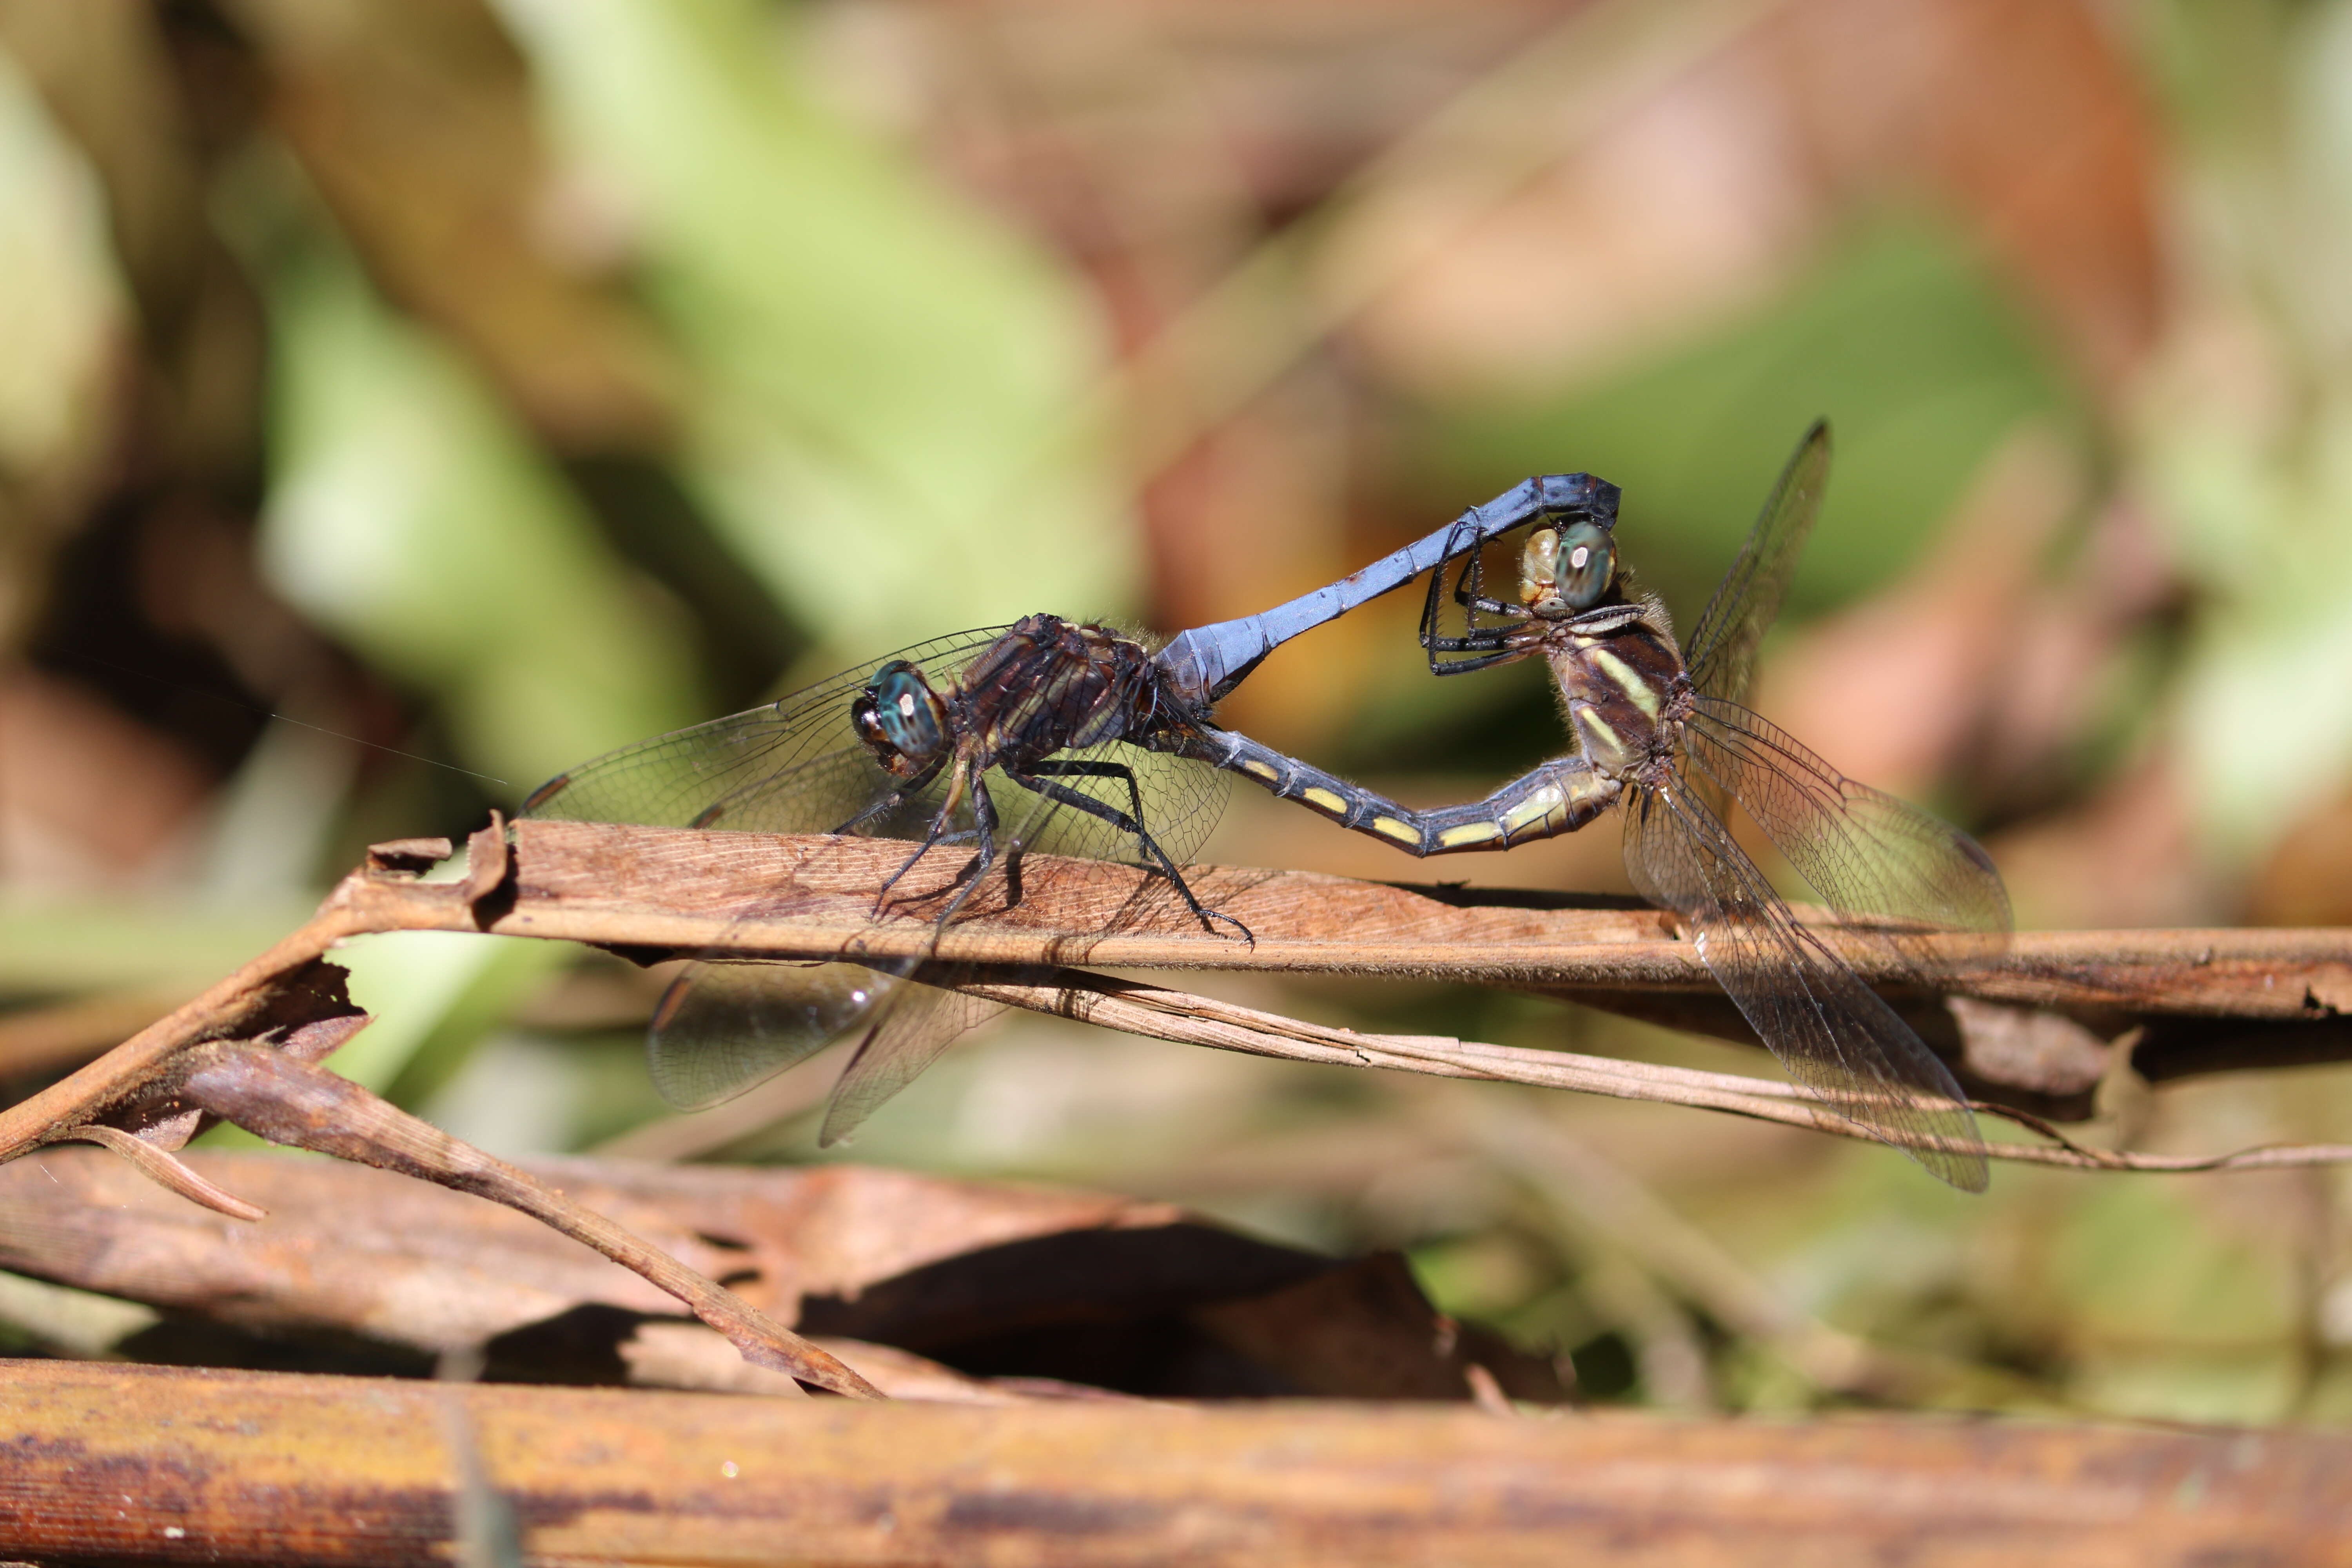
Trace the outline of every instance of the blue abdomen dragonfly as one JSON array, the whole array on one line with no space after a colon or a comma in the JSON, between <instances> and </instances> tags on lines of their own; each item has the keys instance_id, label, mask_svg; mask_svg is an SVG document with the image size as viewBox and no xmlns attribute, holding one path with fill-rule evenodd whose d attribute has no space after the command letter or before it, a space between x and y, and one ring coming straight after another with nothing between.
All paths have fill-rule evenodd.
<instances>
[{"instance_id":1,"label":"blue abdomen dragonfly","mask_svg":"<svg viewBox=\"0 0 2352 1568\"><path fill-rule=\"evenodd\" d=\"M1513 822L1549 807L1518 797L1420 814L1214 725L1213 707L1276 647L1440 565L1447 553L1527 526L1614 525L1619 491L1587 474L1535 478L1349 577L1259 615L1185 632L1157 649L1112 627L1042 615L913 647L758 708L625 747L548 780L523 803L524 816L786 834L842 833L912 840L914 847L876 904L882 919L895 885L936 847L969 846L971 860L951 893L921 908L942 929L994 871L1014 885L1026 852L1128 860L1155 870L1203 927L1247 941L1247 930L1194 897L1181 868L1218 817L1226 774L1238 774L1404 850L1429 854L1502 812ZM897 974L851 963L798 965L694 963L668 989L648 1030L649 1066L663 1096L683 1110L715 1105L847 1035L858 1041L828 1106L819 1142L837 1141L992 1007L941 987L901 984L924 966L902 963Z\"/></svg>"},{"instance_id":2,"label":"blue abdomen dragonfly","mask_svg":"<svg viewBox=\"0 0 2352 1568\"><path fill-rule=\"evenodd\" d=\"M1949 1069L1820 936L1801 924L1729 830L1735 801L1834 910L1861 920L1922 981L2004 939L2010 910L1997 870L1967 834L1850 779L1741 704L1763 634L1774 618L1827 479L1828 429L1816 426L1799 448L1683 652L1663 604L1636 595L1616 555L1617 489L1583 474L1532 479L1354 576L1263 615L1186 633L1155 652L1114 629L1045 616L920 646L768 706L626 748L549 782L526 803L526 815L776 832L856 832L919 840L899 877L936 844L973 843L973 868L935 919L950 921L992 867L1028 850L1138 860L1160 873L1205 927L1248 933L1193 897L1180 868L1214 820L1221 769L1417 857L1493 850L1578 829L1622 805L1625 859L1638 889L1689 928L1700 957L1765 1045L1829 1106L1964 1190L1981 1190L1988 1172L1972 1116ZM1534 656L1547 659L1564 697L1575 748L1475 803L1417 812L1212 723L1212 706L1276 646L1425 572L1433 573L1421 633L1433 672L1450 676ZM840 1138L992 1007L942 988L901 986L856 964L818 965L779 985L772 966L704 965L672 984L648 1034L654 1078L675 1104L712 1104L848 1033L865 1031L829 1104L820 1142ZM1482 548L1527 527L1516 603L1486 596ZM1449 565L1463 629L1442 626Z\"/></svg>"}]
</instances>

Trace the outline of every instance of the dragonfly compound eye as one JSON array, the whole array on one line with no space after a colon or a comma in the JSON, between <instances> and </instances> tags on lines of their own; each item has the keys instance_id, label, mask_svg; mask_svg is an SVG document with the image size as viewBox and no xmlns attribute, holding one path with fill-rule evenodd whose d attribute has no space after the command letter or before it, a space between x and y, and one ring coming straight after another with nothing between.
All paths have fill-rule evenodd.
<instances>
[{"instance_id":1,"label":"dragonfly compound eye","mask_svg":"<svg viewBox=\"0 0 2352 1568\"><path fill-rule=\"evenodd\" d=\"M1614 579L1614 543L1607 530L1591 521L1578 521L1562 530L1542 529L1528 540L1522 559L1522 597L1537 616L1547 618L1563 618L1594 607L1604 597Z\"/></svg>"},{"instance_id":2,"label":"dragonfly compound eye","mask_svg":"<svg viewBox=\"0 0 2352 1568\"><path fill-rule=\"evenodd\" d=\"M909 778L927 770L948 747L949 717L945 705L915 666L899 659L883 665L852 705L852 721L856 733L887 772Z\"/></svg>"}]
</instances>

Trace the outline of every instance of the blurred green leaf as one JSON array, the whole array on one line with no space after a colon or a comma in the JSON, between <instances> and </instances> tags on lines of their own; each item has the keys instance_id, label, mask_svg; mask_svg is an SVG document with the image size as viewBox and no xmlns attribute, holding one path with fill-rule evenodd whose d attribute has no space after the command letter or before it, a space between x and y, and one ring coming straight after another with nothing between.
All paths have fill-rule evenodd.
<instances>
[{"instance_id":1,"label":"blurred green leaf","mask_svg":"<svg viewBox=\"0 0 2352 1568\"><path fill-rule=\"evenodd\" d=\"M486 1034L501 1025L520 997L570 958L559 944L522 940L491 940L454 932L408 931L362 936L336 949L333 961L348 970L351 998L371 1015L371 1024L329 1058L328 1066L340 1075L404 1104L423 1098L456 1069Z\"/></svg>"},{"instance_id":2,"label":"blurred green leaf","mask_svg":"<svg viewBox=\"0 0 2352 1568\"><path fill-rule=\"evenodd\" d=\"M2254 1238L2225 1232L2189 1186L2166 1178L2140 1175L2108 1178L2080 1194L2052 1241L2051 1285L2065 1304L2069 1322L2090 1340L2227 1349L2281 1341L2296 1330L2294 1271L2286 1259Z\"/></svg>"},{"instance_id":3,"label":"blurred green leaf","mask_svg":"<svg viewBox=\"0 0 2352 1568\"><path fill-rule=\"evenodd\" d=\"M0 50L0 186L9 196L0 207L0 329L10 350L0 361L0 467L21 479L58 461L82 436L93 399L109 390L96 384L125 324L121 282L109 236L103 197L79 148L61 134L14 59Z\"/></svg>"},{"instance_id":4,"label":"blurred green leaf","mask_svg":"<svg viewBox=\"0 0 2352 1568\"><path fill-rule=\"evenodd\" d=\"M2211 420L2182 420L2150 454L2183 570L2206 601L2191 634L2174 700L2180 721L2176 732L2203 841L2226 861L2242 866L2268 852L2308 809L2336 795L2352 771L2352 403L2331 402L2304 453L2284 461Z\"/></svg>"},{"instance_id":5,"label":"blurred green leaf","mask_svg":"<svg viewBox=\"0 0 2352 1568\"><path fill-rule=\"evenodd\" d=\"M2278 1423L2292 1414L2300 1380L2298 1360L2291 1347L2281 1345L2234 1354L2195 1354L2165 1350L2142 1354L2095 1351L2084 1356L2069 1380L2068 1391L2080 1405L2112 1415L2147 1419L2240 1425Z\"/></svg>"},{"instance_id":6,"label":"blurred green leaf","mask_svg":"<svg viewBox=\"0 0 2352 1568\"><path fill-rule=\"evenodd\" d=\"M103 197L81 150L62 134L14 58L0 50L0 636L14 638L38 600L37 563L41 548L63 520L56 510L103 455L127 323L122 285L110 237Z\"/></svg>"},{"instance_id":7,"label":"blurred green leaf","mask_svg":"<svg viewBox=\"0 0 2352 1568\"><path fill-rule=\"evenodd\" d=\"M521 996L571 960L571 953L559 943L514 939L486 940L456 932L398 932L362 938L338 950L337 961L350 968L352 998L373 1016L375 1021L332 1058L334 1070L403 1104L415 1104L454 1073L482 1037L503 1023Z\"/></svg>"},{"instance_id":8,"label":"blurred green leaf","mask_svg":"<svg viewBox=\"0 0 2352 1568\"><path fill-rule=\"evenodd\" d=\"M501 777L517 798L544 777L607 748L705 716L676 628L614 557L564 482L465 361L426 331L387 311L348 262L314 249L275 279L272 476L262 539L263 564L280 592L388 670L436 695L465 758Z\"/></svg>"},{"instance_id":9,"label":"blurred green leaf","mask_svg":"<svg viewBox=\"0 0 2352 1568\"><path fill-rule=\"evenodd\" d=\"M330 1069L400 1104L414 1106L457 1071L485 1037L503 1024L519 999L572 957L562 944L523 939L488 939L464 932L404 931L363 935L336 948L332 960L349 971L349 995L370 1015L371 1023L326 1061ZM262 1141L232 1125L209 1131L203 1142L213 1147L258 1147Z\"/></svg>"},{"instance_id":10,"label":"blurred green leaf","mask_svg":"<svg viewBox=\"0 0 2352 1568\"><path fill-rule=\"evenodd\" d=\"M212 984L273 945L312 912L309 900L280 904L248 899L233 908L158 899L152 893L112 897L48 897L21 892L0 900L0 990L20 994L68 994L90 991L184 986L192 993Z\"/></svg>"},{"instance_id":11,"label":"blurred green leaf","mask_svg":"<svg viewBox=\"0 0 2352 1568\"><path fill-rule=\"evenodd\" d=\"M503 7L541 73L562 139L604 178L623 187L636 216L649 300L677 335L696 372L688 473L745 565L824 641L854 651L1043 609L1097 615L1131 600L1139 563L1132 529L1073 412L1106 363L1102 333L1082 285L1046 256L822 106L791 13L769 13L742 0L504 0Z\"/></svg>"},{"instance_id":12,"label":"blurred green leaf","mask_svg":"<svg viewBox=\"0 0 2352 1568\"><path fill-rule=\"evenodd\" d=\"M122 1341L155 1324L162 1315L152 1307L7 1272L0 1272L0 1341L12 1355L31 1352L92 1359L109 1354Z\"/></svg>"},{"instance_id":13,"label":"blurred green leaf","mask_svg":"<svg viewBox=\"0 0 2352 1568\"><path fill-rule=\"evenodd\" d=\"M1416 1247L1409 1258L1415 1279L1439 1310L1452 1316L1489 1322L1515 1310L1554 1281L1557 1270L1545 1266L1549 1260L1534 1257L1525 1240L1509 1231L1489 1230Z\"/></svg>"},{"instance_id":14,"label":"blurred green leaf","mask_svg":"<svg viewBox=\"0 0 2352 1568\"><path fill-rule=\"evenodd\" d=\"M2171 5L2156 11L2174 69L2173 94L2200 111L2183 170L2200 198L2191 205L2204 265L2168 353L2143 389L2135 450L2156 518L2169 531L2179 572L2200 604L2172 704L2175 742L2205 849L2231 871L2267 855L2309 809L2340 795L2352 772L2352 386L2343 370L2352 330L2343 281L2352 258L2352 5Z\"/></svg>"}]
</instances>

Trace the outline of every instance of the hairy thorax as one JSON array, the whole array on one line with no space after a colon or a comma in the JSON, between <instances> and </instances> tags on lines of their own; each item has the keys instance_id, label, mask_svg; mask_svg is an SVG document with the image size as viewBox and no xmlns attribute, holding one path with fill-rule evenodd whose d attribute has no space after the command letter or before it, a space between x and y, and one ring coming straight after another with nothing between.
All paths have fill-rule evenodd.
<instances>
[{"instance_id":1,"label":"hairy thorax","mask_svg":"<svg viewBox=\"0 0 2352 1568\"><path fill-rule=\"evenodd\" d=\"M1148 656L1139 645L1107 627L1034 614L1022 620L962 674L955 698L965 735L992 761L1025 764L1062 750L1099 744L1134 732L1145 720Z\"/></svg>"},{"instance_id":2,"label":"hairy thorax","mask_svg":"<svg viewBox=\"0 0 2352 1568\"><path fill-rule=\"evenodd\" d=\"M1601 774L1632 783L1645 783L1669 764L1694 700L1681 657L1663 608L1653 601L1627 607L1622 624L1596 631L1562 625L1552 629L1546 651L1581 753Z\"/></svg>"}]
</instances>

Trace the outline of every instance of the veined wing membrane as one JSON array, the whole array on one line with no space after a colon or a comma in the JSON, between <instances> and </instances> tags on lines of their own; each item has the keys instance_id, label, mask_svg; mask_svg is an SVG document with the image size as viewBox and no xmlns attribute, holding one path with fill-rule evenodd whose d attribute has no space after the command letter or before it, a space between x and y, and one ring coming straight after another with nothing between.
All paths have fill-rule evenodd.
<instances>
[{"instance_id":1,"label":"veined wing membrane","mask_svg":"<svg viewBox=\"0 0 2352 1568\"><path fill-rule=\"evenodd\" d=\"M566 772L536 791L520 813L526 817L683 826L719 826L766 832L829 832L845 818L825 819L847 790L810 786L856 775L870 781L887 777L856 747L848 709L884 660L877 659L770 704L625 746ZM931 671L953 673L1003 635L1003 627L966 632L920 644L892 656ZM843 762L834 757L846 748L859 753Z\"/></svg>"},{"instance_id":2,"label":"veined wing membrane","mask_svg":"<svg viewBox=\"0 0 2352 1568\"><path fill-rule=\"evenodd\" d=\"M851 709L889 659L878 659L771 705L624 748L572 771L534 794L528 816L781 833L850 831L863 837L924 839L957 787L951 763L916 786L887 773L854 731ZM845 1037L859 1041L824 1123L824 1142L842 1136L996 1006L901 979L922 961L900 960L873 970L852 964L756 964L727 960L722 948L673 982L648 1031L649 1068L665 1099L688 1110L718 1103ZM1165 865L1186 859L1214 824L1227 781L1221 772L1115 741L1054 751L1018 779L993 766L980 780L994 809L998 878L1027 851ZM905 883L884 912L922 919L953 905L969 875L979 826L977 790L963 788L940 830L940 852L956 855L963 875ZM891 657L914 666L942 696L957 689L974 661L1000 644L1003 627L933 640ZM1088 716L1053 709L1085 701L1084 692L1050 686L995 710L985 740L1016 739L1032 723L1062 734ZM783 887L742 918L773 915L790 907L793 890ZM1139 833L1150 833L1162 858L1146 851Z\"/></svg>"},{"instance_id":3,"label":"veined wing membrane","mask_svg":"<svg viewBox=\"0 0 2352 1568\"><path fill-rule=\"evenodd\" d=\"M700 962L681 972L665 994L648 1029L647 1055L650 1076L666 1102L690 1112L714 1106L805 1059L877 1012L897 982L891 977L850 963L784 963Z\"/></svg>"},{"instance_id":4,"label":"veined wing membrane","mask_svg":"<svg viewBox=\"0 0 2352 1568\"><path fill-rule=\"evenodd\" d=\"M981 972L967 965L918 964L897 982L894 1004L870 1022L830 1097L818 1137L819 1146L831 1146L855 1131L871 1113L928 1068L958 1037L1005 1010L1005 1005L945 988L940 982Z\"/></svg>"},{"instance_id":5,"label":"veined wing membrane","mask_svg":"<svg viewBox=\"0 0 2352 1568\"><path fill-rule=\"evenodd\" d=\"M666 994L649 1034L647 1063L664 1100L685 1111L712 1107L812 1057L845 1035L859 1041L828 1102L818 1142L829 1146L855 1130L871 1112L930 1066L955 1039L1004 1009L999 1005L919 981L951 972L944 966L908 963L906 976L845 963L807 964L700 963L682 973Z\"/></svg>"},{"instance_id":6,"label":"veined wing membrane","mask_svg":"<svg viewBox=\"0 0 2352 1568\"><path fill-rule=\"evenodd\" d=\"M1000 833L1008 849L1150 863L1127 823L1139 823L1173 862L1185 862L1215 824L1227 783L1223 774L1119 742L1067 750L1054 759L1058 770L1040 781L1095 802L1112 816L1097 815L1055 795L1037 793L992 769L985 779L1000 813ZM944 988L944 981L980 973L970 965L902 963L903 976L878 976L892 985L891 998L865 1020L866 1030L834 1090L817 1139L821 1147L836 1143L930 1066L957 1038L1006 1009L1001 1005ZM1170 904L1175 898L1165 883L1151 884Z\"/></svg>"},{"instance_id":7,"label":"veined wing membrane","mask_svg":"<svg viewBox=\"0 0 2352 1568\"><path fill-rule=\"evenodd\" d=\"M1990 1175L1974 1120L1948 1070L1904 1022L1813 934L1804 930L1704 802L1676 786L1628 792L1623 854L1628 869L1643 895L1690 922L1702 960L1757 1033L1794 1077L1845 1118L1903 1149L1938 1177L1965 1191L1984 1191Z\"/></svg>"},{"instance_id":8,"label":"veined wing membrane","mask_svg":"<svg viewBox=\"0 0 2352 1568\"><path fill-rule=\"evenodd\" d=\"M1826 421L1816 421L1792 456L1728 572L1695 624L1682 650L1691 681L1701 695L1739 701L1746 696L1757 649L1778 615L1801 547L1815 521L1824 491L1831 452L1830 432Z\"/></svg>"},{"instance_id":9,"label":"veined wing membrane","mask_svg":"<svg viewBox=\"0 0 2352 1568\"><path fill-rule=\"evenodd\" d=\"M1735 798L1825 903L1843 914L1884 919L1896 925L1881 932L1915 965L1933 972L1992 956L2005 947L2011 914L2002 880L1981 847L1964 832L1893 796L1847 778L1785 731L1745 708L1718 699L1701 698L1685 729L1685 756L1695 779Z\"/></svg>"}]
</instances>

